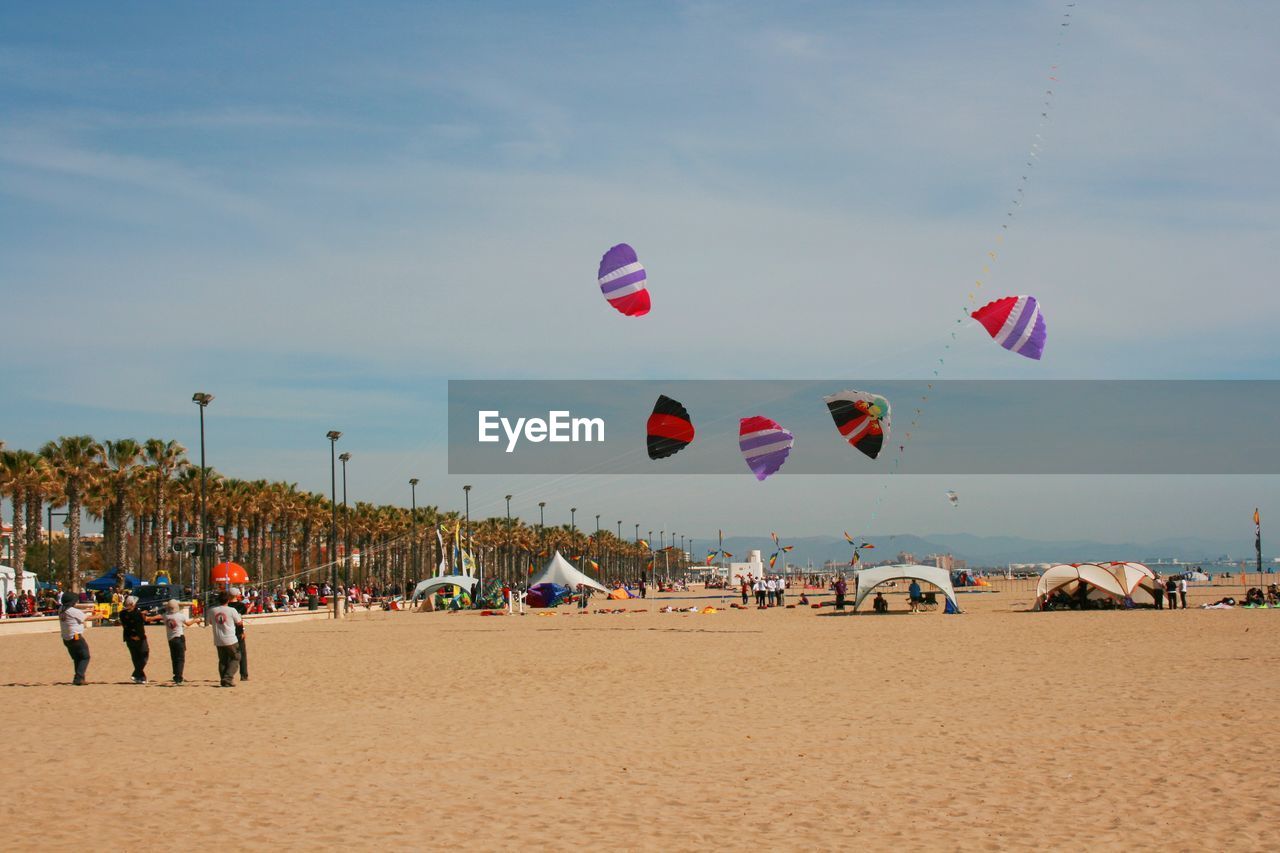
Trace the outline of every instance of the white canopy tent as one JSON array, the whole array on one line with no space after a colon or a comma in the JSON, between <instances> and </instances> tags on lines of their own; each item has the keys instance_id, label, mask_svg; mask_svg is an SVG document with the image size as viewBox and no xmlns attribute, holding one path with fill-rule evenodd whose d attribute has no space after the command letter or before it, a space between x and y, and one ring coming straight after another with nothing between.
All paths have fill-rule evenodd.
<instances>
[{"instance_id":1,"label":"white canopy tent","mask_svg":"<svg viewBox=\"0 0 1280 853\"><path fill-rule=\"evenodd\" d=\"M30 592L34 595L37 591L37 579L34 573L27 571L23 572L22 590L18 589L16 583L16 569L6 565L0 565L0 598L7 596L8 592L15 591Z\"/></svg>"},{"instance_id":2,"label":"white canopy tent","mask_svg":"<svg viewBox=\"0 0 1280 853\"><path fill-rule=\"evenodd\" d=\"M856 595L854 605L855 612L867 596L871 594L876 587L888 582L900 580L915 580L930 584L939 589L956 610L960 610L956 599L949 572L938 567L909 564L876 567L855 571Z\"/></svg>"},{"instance_id":3,"label":"white canopy tent","mask_svg":"<svg viewBox=\"0 0 1280 853\"><path fill-rule=\"evenodd\" d=\"M584 585L593 589L608 594L610 590L571 565L557 550L554 555L539 573L530 579L529 587L542 583L552 583L562 585L574 590L579 585Z\"/></svg>"},{"instance_id":4,"label":"white canopy tent","mask_svg":"<svg viewBox=\"0 0 1280 853\"><path fill-rule=\"evenodd\" d=\"M470 594L479 580L475 577L464 575L445 575L424 580L417 585L413 593L413 600L419 600L428 596L442 588L453 586L460 587Z\"/></svg>"}]
</instances>

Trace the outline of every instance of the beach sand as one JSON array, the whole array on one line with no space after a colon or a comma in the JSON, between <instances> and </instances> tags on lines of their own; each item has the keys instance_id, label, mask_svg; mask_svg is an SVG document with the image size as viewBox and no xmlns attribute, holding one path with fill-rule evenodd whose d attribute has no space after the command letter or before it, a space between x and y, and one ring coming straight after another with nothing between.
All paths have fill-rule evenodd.
<instances>
[{"instance_id":1,"label":"beach sand","mask_svg":"<svg viewBox=\"0 0 1280 853\"><path fill-rule=\"evenodd\" d=\"M230 690L216 689L215 656L208 630L189 628L188 685L170 687L164 634L152 628L151 686L135 686L118 628L93 628L89 687L68 687L71 665L56 635L0 637L0 682L8 728L4 753L9 789L0 806L7 849L132 849L216 845L229 849L382 848L832 849L853 845L875 849L1276 849L1279 611L1026 613L1033 592L962 595L967 613L846 617L809 609L683 614L656 613L663 600L628 603L648 613L499 617L436 613L357 613L347 620L250 626L251 681ZM1217 588L1194 591L1193 605L1225 594ZM719 601L676 598L673 605Z\"/></svg>"}]
</instances>

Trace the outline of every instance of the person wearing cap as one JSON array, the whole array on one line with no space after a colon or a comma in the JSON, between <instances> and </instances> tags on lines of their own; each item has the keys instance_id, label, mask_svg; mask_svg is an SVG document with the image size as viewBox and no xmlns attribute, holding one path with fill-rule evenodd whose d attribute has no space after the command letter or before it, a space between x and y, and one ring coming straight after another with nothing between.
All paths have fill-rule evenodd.
<instances>
[{"instance_id":1,"label":"person wearing cap","mask_svg":"<svg viewBox=\"0 0 1280 853\"><path fill-rule=\"evenodd\" d=\"M129 650L133 665L132 681L137 684L146 684L145 667L149 658L149 649L145 632L145 617L137 608L138 597L130 595L124 599L124 609L120 611L119 616L124 641Z\"/></svg>"},{"instance_id":2,"label":"person wearing cap","mask_svg":"<svg viewBox=\"0 0 1280 853\"><path fill-rule=\"evenodd\" d=\"M86 623L98 617L96 613L86 613L77 608L78 598L74 593L64 592L60 599L59 621L62 640L73 662L74 670L73 684L78 686L86 683L85 678L90 658L89 647L84 637Z\"/></svg>"},{"instance_id":3,"label":"person wearing cap","mask_svg":"<svg viewBox=\"0 0 1280 853\"><path fill-rule=\"evenodd\" d=\"M248 681L247 649L245 645L243 620L236 623L236 633L239 658L240 681ZM241 588L230 588L231 600L228 605L235 610L243 617L248 611Z\"/></svg>"},{"instance_id":4,"label":"person wearing cap","mask_svg":"<svg viewBox=\"0 0 1280 853\"><path fill-rule=\"evenodd\" d=\"M195 624L195 620L188 618L186 613L182 610L181 603L175 599L167 602L164 620L166 635L170 652L174 684L181 684L184 680L185 653L186 649L185 636L185 628Z\"/></svg>"},{"instance_id":5,"label":"person wearing cap","mask_svg":"<svg viewBox=\"0 0 1280 853\"><path fill-rule=\"evenodd\" d=\"M218 593L218 605L209 609L205 617L206 624L213 625L213 638L217 652L220 683L221 687L234 687L234 680L238 666L239 650L236 633L236 627L242 624L240 613L230 606L231 596L227 590Z\"/></svg>"}]
</instances>

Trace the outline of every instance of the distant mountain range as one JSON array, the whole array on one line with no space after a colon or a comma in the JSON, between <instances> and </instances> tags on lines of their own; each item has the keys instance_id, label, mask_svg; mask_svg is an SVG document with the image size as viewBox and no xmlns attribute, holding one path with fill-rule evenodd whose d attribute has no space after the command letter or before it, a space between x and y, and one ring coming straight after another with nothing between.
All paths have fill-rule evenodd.
<instances>
[{"instance_id":1,"label":"distant mountain range","mask_svg":"<svg viewBox=\"0 0 1280 853\"><path fill-rule=\"evenodd\" d=\"M881 534L865 536L863 540L875 544L875 549L863 551L863 560L869 563L895 559L900 552L912 553L918 561L934 554L950 554L966 561L972 566L1001 566L1011 563L1097 562L1110 560L1212 562L1228 554L1232 560L1253 559L1252 542L1237 540L1228 541L1193 537L1169 538L1145 542L1104 543L1085 539L1048 541L1006 536L977 536L969 534ZM785 555L788 563L821 565L828 561L847 563L852 555L852 547L840 537L783 538L782 544L794 546L792 551ZM765 562L776 547L769 537L735 537L725 538L724 548L738 560L745 560L749 550L759 549ZM705 555L709 547L704 539L697 541L696 559Z\"/></svg>"}]
</instances>

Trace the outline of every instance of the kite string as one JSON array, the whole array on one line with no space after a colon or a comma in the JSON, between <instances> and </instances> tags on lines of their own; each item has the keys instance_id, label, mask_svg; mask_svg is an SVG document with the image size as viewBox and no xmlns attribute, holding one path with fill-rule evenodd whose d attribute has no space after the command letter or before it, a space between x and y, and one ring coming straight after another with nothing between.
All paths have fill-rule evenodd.
<instances>
[{"instance_id":1,"label":"kite string","mask_svg":"<svg viewBox=\"0 0 1280 853\"><path fill-rule=\"evenodd\" d=\"M1046 75L1046 88L1041 97L1039 119L1027 150L1027 157L999 228L987 250L979 272L954 324L960 326L971 317L983 284L988 282L1004 244L1004 238L1023 207L1031 177L1044 151L1054 104L1054 92L1061 80L1062 52L1064 39L1071 26L1072 11L1077 3L1072 2L1064 4L1053 53ZM913 434L920 426L934 382L926 382L926 392L919 397L906 431L894 457L892 469L887 473L891 476L900 472L901 463ZM874 501L867 525L873 523L888 496L889 480L886 476ZM946 342L943 346L943 355L938 357L936 366L931 368L934 381L939 380L946 365L945 353L950 351L952 343ZM952 328L949 341L957 341L957 332Z\"/></svg>"}]
</instances>

